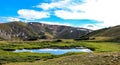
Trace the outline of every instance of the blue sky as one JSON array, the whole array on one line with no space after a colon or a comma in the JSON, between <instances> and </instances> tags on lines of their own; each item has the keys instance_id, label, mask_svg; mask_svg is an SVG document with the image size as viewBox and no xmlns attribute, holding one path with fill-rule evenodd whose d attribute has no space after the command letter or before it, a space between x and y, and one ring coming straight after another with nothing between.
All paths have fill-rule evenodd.
<instances>
[{"instance_id":1,"label":"blue sky","mask_svg":"<svg viewBox=\"0 0 120 65\"><path fill-rule=\"evenodd\" d=\"M1 23L15 21L33 22L40 22L50 24L65 25L79 27L83 27L91 29L98 29L111 26L120 25L120 15L119 10L120 12L119 6L120 4L119 0L1 0L0 5L0 21Z\"/></svg>"}]
</instances>

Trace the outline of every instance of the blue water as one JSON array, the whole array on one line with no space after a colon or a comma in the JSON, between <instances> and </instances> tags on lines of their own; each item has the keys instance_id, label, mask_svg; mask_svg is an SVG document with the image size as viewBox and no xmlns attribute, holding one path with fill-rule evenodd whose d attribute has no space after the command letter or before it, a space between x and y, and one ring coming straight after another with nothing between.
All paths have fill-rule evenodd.
<instances>
[{"instance_id":1,"label":"blue water","mask_svg":"<svg viewBox=\"0 0 120 65\"><path fill-rule=\"evenodd\" d=\"M77 48L69 49L54 49L46 48L44 49L33 49L29 50L25 49L20 50L16 50L13 52L31 52L44 53L49 53L57 55L64 54L68 52L93 52L89 49L75 49Z\"/></svg>"}]
</instances>

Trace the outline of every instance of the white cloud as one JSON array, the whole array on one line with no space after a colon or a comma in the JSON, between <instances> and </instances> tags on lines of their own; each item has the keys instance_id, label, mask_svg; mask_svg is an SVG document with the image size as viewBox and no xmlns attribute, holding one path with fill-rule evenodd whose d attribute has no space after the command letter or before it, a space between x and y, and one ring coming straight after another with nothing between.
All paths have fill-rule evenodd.
<instances>
[{"instance_id":1,"label":"white cloud","mask_svg":"<svg viewBox=\"0 0 120 65\"><path fill-rule=\"evenodd\" d=\"M83 13L74 11L75 12L71 11L73 12L69 11L61 10L57 10L56 12L55 10L55 14L58 18L59 17L63 19L86 19L86 16L84 12ZM88 14L87 16L89 16Z\"/></svg>"},{"instance_id":2,"label":"white cloud","mask_svg":"<svg viewBox=\"0 0 120 65\"><path fill-rule=\"evenodd\" d=\"M8 20L9 21L20 21L20 19L18 18L9 17Z\"/></svg>"},{"instance_id":3,"label":"white cloud","mask_svg":"<svg viewBox=\"0 0 120 65\"><path fill-rule=\"evenodd\" d=\"M119 5L120 1L120 0L82 0L83 1L82 3L78 3L75 1L79 1L77 0L61 0L57 2L47 3L43 3L35 7L43 8L41 9L45 10L49 10L57 8L60 8L60 10L54 10L55 15L58 17L65 19L87 19L94 20L102 22L103 23L98 25L107 26L105 27L109 26L120 25L120 7L119 9L120 3ZM80 2L81 0L79 0Z\"/></svg>"},{"instance_id":4,"label":"white cloud","mask_svg":"<svg viewBox=\"0 0 120 65\"><path fill-rule=\"evenodd\" d=\"M78 27L88 28L87 29L95 30L100 29L105 27L105 26L98 24L86 24Z\"/></svg>"},{"instance_id":5,"label":"white cloud","mask_svg":"<svg viewBox=\"0 0 120 65\"><path fill-rule=\"evenodd\" d=\"M43 21L39 21L42 23L54 25L62 25L69 26L73 26L71 24L67 23L53 22Z\"/></svg>"},{"instance_id":6,"label":"white cloud","mask_svg":"<svg viewBox=\"0 0 120 65\"><path fill-rule=\"evenodd\" d=\"M20 18L24 18L30 20L34 19L33 20L35 19L48 18L50 14L47 12L45 12L41 11L43 12L32 10L26 9L22 9L18 11L18 12Z\"/></svg>"},{"instance_id":7,"label":"white cloud","mask_svg":"<svg viewBox=\"0 0 120 65\"><path fill-rule=\"evenodd\" d=\"M86 19L93 19L98 21L102 21L104 23L102 25L106 26L110 26L119 25L120 24L119 20L120 22L120 17L119 19L120 15L120 7L119 9L120 3L119 5L120 1L118 0L86 0L86 3L82 5L78 5L81 10L85 12L86 13L83 13Z\"/></svg>"},{"instance_id":8,"label":"white cloud","mask_svg":"<svg viewBox=\"0 0 120 65\"><path fill-rule=\"evenodd\" d=\"M0 21L1 23L6 22L17 21L21 21L21 19L14 17L0 17Z\"/></svg>"},{"instance_id":9,"label":"white cloud","mask_svg":"<svg viewBox=\"0 0 120 65\"><path fill-rule=\"evenodd\" d=\"M46 10L58 8L65 8L67 4L68 5L69 5L71 1L72 0L63 0L55 1L53 0L52 3L43 3L39 5L38 5L34 7L41 8L44 10Z\"/></svg>"}]
</instances>

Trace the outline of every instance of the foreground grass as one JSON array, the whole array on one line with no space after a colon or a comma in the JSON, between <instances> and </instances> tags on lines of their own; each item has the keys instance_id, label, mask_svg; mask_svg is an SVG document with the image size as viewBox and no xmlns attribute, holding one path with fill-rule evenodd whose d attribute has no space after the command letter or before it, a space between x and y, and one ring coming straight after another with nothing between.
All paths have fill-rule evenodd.
<instances>
[{"instance_id":1,"label":"foreground grass","mask_svg":"<svg viewBox=\"0 0 120 65\"><path fill-rule=\"evenodd\" d=\"M41 61L41 60L33 62L27 62L15 63L5 64L8 65L120 65L120 52L108 52L104 53L84 53L82 54L69 56L65 57L57 58L45 61Z\"/></svg>"},{"instance_id":2,"label":"foreground grass","mask_svg":"<svg viewBox=\"0 0 120 65\"><path fill-rule=\"evenodd\" d=\"M116 42L96 42L80 41L65 41L61 42L51 41L52 42L48 41L50 42L45 41L43 42L35 41L19 42L2 42L4 41L0 42L0 63L3 64L9 63L14 62L26 62L24 63L20 63L18 64L23 65L41 65L39 64L45 65L60 65L58 64L54 64L58 62L55 60L59 59L57 60L64 58L64 57L67 58L67 57L64 56L67 56L74 57L74 59L80 58L84 57L84 55L86 56L86 58L85 60L77 59L81 62L80 63L83 61L84 63L87 58L90 58L87 56L91 55L91 53L87 54L85 53L83 54L79 53L70 53L62 55L54 55L47 53L46 54L40 53L35 53L25 52L19 53L11 52L12 50L21 49L32 49L47 48L67 48L76 47L80 47L80 46L88 48L94 51L92 52L94 53L92 53L94 59L97 58L98 60L107 60L107 59L104 59L104 56L101 56L102 55L107 54L105 53L109 54L111 51L111 53L114 52L120 52L120 44ZM99 54L97 56L96 53L102 53L100 52L104 53L104 54L100 54L100 55L100 59L99 58ZM108 59L112 59L111 57L112 56L108 57ZM75 64L69 63L71 64L66 64L69 65L73 65ZM14 63L16 64L12 63L14 64L12 65L17 65L18 63ZM71 55L75 55L75 57L73 56L69 56ZM52 61L47 59L53 59ZM69 61L67 60L63 61L65 62ZM74 60L72 61L76 62L78 61ZM87 60L86 62L91 62ZM81 64L77 64L75 65L80 65ZM62 57L62 58L58 58L58 57ZM36 60L41 60L39 61L37 62L38 61ZM118 54L120 53L115 53ZM32 61L37 61L35 62ZM56 62L51 62L54 61ZM78 54L78 58L77 56ZM37 64L35 63L39 63ZM62 65L64 65L63 63ZM47 60L49 61L46 61ZM45 62L47 63L44 63Z\"/></svg>"},{"instance_id":3,"label":"foreground grass","mask_svg":"<svg viewBox=\"0 0 120 65\"><path fill-rule=\"evenodd\" d=\"M0 54L0 63L3 64L13 62L32 62L38 60L44 60L51 59L57 57L57 56L50 54L45 53L47 54L44 53L32 53L28 52L18 53L9 52L3 51L1 49Z\"/></svg>"}]
</instances>

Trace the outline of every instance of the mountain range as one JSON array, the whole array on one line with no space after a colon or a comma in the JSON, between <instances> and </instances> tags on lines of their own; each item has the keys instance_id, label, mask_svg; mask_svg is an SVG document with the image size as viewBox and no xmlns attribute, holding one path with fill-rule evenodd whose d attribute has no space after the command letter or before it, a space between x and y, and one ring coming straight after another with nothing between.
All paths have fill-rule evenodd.
<instances>
[{"instance_id":1,"label":"mountain range","mask_svg":"<svg viewBox=\"0 0 120 65\"><path fill-rule=\"evenodd\" d=\"M62 25L53 25L41 23L35 22L29 22L25 23L23 22L19 22L15 21L17 22L0 23L0 40L28 40L43 39L73 39L78 38L82 36L86 35L92 31L92 30L84 28L74 27Z\"/></svg>"},{"instance_id":2,"label":"mountain range","mask_svg":"<svg viewBox=\"0 0 120 65\"><path fill-rule=\"evenodd\" d=\"M106 28L101 29L93 31L93 30L88 29L84 28L76 27L61 25L54 25L42 23L36 22L30 22L24 23L26 22L14 21L16 22L0 23L0 40L30 40L45 39L78 39L82 37L88 37L92 40L103 41L120 41L120 25Z\"/></svg>"}]
</instances>

